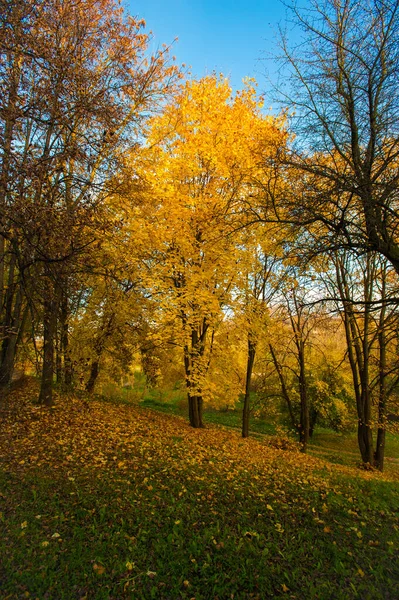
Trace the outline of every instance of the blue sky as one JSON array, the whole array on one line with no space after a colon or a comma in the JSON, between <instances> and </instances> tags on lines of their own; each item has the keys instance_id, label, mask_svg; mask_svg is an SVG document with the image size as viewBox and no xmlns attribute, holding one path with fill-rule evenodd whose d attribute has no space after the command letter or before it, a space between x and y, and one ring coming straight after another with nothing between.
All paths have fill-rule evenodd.
<instances>
[{"instance_id":1,"label":"blue sky","mask_svg":"<svg viewBox=\"0 0 399 600\"><path fill-rule=\"evenodd\" d=\"M285 22L285 7L277 0L235 0L129 0L128 6L130 14L144 18L147 23L147 27L154 35L152 50L164 43L169 44L177 37L178 41L174 43L172 52L176 57L179 64L184 63L191 68L192 74L197 78L213 71L229 76L235 89L242 87L242 79L247 76L255 77L259 84L259 92L268 87L265 75L266 68L273 69L266 57L275 47L275 34L279 22Z\"/></svg>"}]
</instances>

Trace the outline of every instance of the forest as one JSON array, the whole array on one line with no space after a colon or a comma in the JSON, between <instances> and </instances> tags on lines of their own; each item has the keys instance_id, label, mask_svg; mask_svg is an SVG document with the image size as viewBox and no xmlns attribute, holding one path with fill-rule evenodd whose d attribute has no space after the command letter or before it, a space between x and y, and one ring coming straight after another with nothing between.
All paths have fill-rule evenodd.
<instances>
[{"instance_id":1,"label":"forest","mask_svg":"<svg viewBox=\"0 0 399 600\"><path fill-rule=\"evenodd\" d=\"M0 450L5 467L0 476L6 562L0 569L0 596L6 598L321 598L399 598L399 574L393 558L399 537L397 467L399 438L399 1L332 0L289 9L303 36L296 46L281 30L277 60L286 80L267 89L250 77L234 92L227 77L216 72L196 79L176 61L166 44L153 53L146 24L113 0L0 0ZM336 440L332 466L312 453L317 432ZM267 109L271 97L278 99L278 109ZM344 440L351 440L349 463ZM69 550L60 550L69 534Z\"/></svg>"}]
</instances>

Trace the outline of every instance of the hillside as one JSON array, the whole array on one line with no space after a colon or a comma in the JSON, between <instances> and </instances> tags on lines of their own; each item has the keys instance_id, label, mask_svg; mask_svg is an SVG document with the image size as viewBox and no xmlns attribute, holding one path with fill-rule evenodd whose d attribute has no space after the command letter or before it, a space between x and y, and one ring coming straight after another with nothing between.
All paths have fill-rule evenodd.
<instances>
[{"instance_id":1,"label":"hillside","mask_svg":"<svg viewBox=\"0 0 399 600\"><path fill-rule=\"evenodd\" d=\"M34 380L12 392L1 407L0 451L1 455L0 598L76 599L139 598L187 599L268 598L368 599L399 598L398 544L399 540L399 482L387 476L333 464L289 450L279 450L262 441L240 438L239 433L214 426L201 430L191 429L184 419L138 407L59 396L53 409L43 409L31 403L37 392Z\"/></svg>"}]
</instances>

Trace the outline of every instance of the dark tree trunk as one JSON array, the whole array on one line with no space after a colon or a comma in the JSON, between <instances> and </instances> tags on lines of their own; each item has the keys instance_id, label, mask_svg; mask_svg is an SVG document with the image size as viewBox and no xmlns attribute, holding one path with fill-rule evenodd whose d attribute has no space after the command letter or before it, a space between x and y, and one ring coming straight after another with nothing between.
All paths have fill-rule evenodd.
<instances>
[{"instance_id":1,"label":"dark tree trunk","mask_svg":"<svg viewBox=\"0 0 399 600\"><path fill-rule=\"evenodd\" d=\"M66 291L63 289L63 296L61 302L61 317L60 330L61 328L60 337L60 352L63 362L63 382L66 387L71 387L73 376L72 364L69 347L69 337L68 314L68 300Z\"/></svg>"},{"instance_id":2,"label":"dark tree trunk","mask_svg":"<svg viewBox=\"0 0 399 600\"><path fill-rule=\"evenodd\" d=\"M95 385L99 372L99 360L93 360L91 366L90 375L88 381L86 385L86 390L90 395L94 392Z\"/></svg>"},{"instance_id":3,"label":"dark tree trunk","mask_svg":"<svg viewBox=\"0 0 399 600\"><path fill-rule=\"evenodd\" d=\"M376 447L374 457L374 466L382 472L384 467L385 442L386 434L386 411L387 395L386 374L387 364L386 349L387 345L385 325L386 311L386 306L383 304L380 315L378 340L379 342L379 387L378 410L378 425ZM384 278L382 284L382 299L385 300L385 280L386 268L383 272Z\"/></svg>"},{"instance_id":4,"label":"dark tree trunk","mask_svg":"<svg viewBox=\"0 0 399 600\"><path fill-rule=\"evenodd\" d=\"M269 346L274 364L278 375L282 392L282 395L286 402L289 413L292 426L294 430L298 432L298 426L297 422L295 418L294 412L291 401L285 382L284 377L281 366L278 362L273 346L269 342Z\"/></svg>"},{"instance_id":5,"label":"dark tree trunk","mask_svg":"<svg viewBox=\"0 0 399 600\"><path fill-rule=\"evenodd\" d=\"M91 364L90 373L86 386L86 391L91 394L94 392L95 384L99 375L100 361L102 356L108 339L112 334L114 330L115 317L115 313L111 312L104 323L98 335L94 349L94 357Z\"/></svg>"},{"instance_id":6,"label":"dark tree trunk","mask_svg":"<svg viewBox=\"0 0 399 600\"><path fill-rule=\"evenodd\" d=\"M40 392L39 397L39 404L50 406L53 404L53 385L54 363L54 350L57 321L57 304L54 297L47 297L44 302L44 328L43 351L43 361Z\"/></svg>"},{"instance_id":7,"label":"dark tree trunk","mask_svg":"<svg viewBox=\"0 0 399 600\"><path fill-rule=\"evenodd\" d=\"M252 374L254 363L256 351L256 344L252 341L250 336L248 336L248 352L247 361L246 380L244 402L242 417L242 437L245 438L249 436L249 429L250 407L250 390Z\"/></svg>"},{"instance_id":8,"label":"dark tree trunk","mask_svg":"<svg viewBox=\"0 0 399 600\"><path fill-rule=\"evenodd\" d=\"M202 396L198 394L194 395L188 394L189 416L189 421L191 426L195 428L204 428L203 417L203 401Z\"/></svg>"},{"instance_id":9,"label":"dark tree trunk","mask_svg":"<svg viewBox=\"0 0 399 600\"><path fill-rule=\"evenodd\" d=\"M348 351L348 355L352 373L356 402L358 421L358 429L357 433L358 443L362 461L365 466L372 466L374 461L372 432L371 425L371 403L369 379L369 348L370 344L369 333L370 307L366 304L362 320L361 328L358 324L352 303L350 301L351 295L348 280L348 272L344 257L337 257L336 269L338 288L343 305L343 317ZM370 258L367 257L367 269L363 285L365 301L371 300L374 272Z\"/></svg>"},{"instance_id":10,"label":"dark tree trunk","mask_svg":"<svg viewBox=\"0 0 399 600\"><path fill-rule=\"evenodd\" d=\"M60 331L56 330L55 343L55 366L56 378L57 384L61 384L63 380L62 361L61 343L60 338L59 332Z\"/></svg>"},{"instance_id":11,"label":"dark tree trunk","mask_svg":"<svg viewBox=\"0 0 399 600\"><path fill-rule=\"evenodd\" d=\"M191 334L191 349L187 343L184 348L184 363L188 402L189 420L191 426L195 428L201 428L205 427L203 420L203 399L201 389L198 382L193 383L193 374L199 367L198 362L204 355L206 335L209 326L204 319L199 333L197 329L192 329Z\"/></svg>"},{"instance_id":12,"label":"dark tree trunk","mask_svg":"<svg viewBox=\"0 0 399 600\"><path fill-rule=\"evenodd\" d=\"M7 317L6 336L3 341L1 355L0 378L0 387L8 385L11 381L13 373L18 342L21 337L21 330L24 320L21 316L22 308L23 292L21 286L18 287L13 308L10 307L9 313Z\"/></svg>"},{"instance_id":13,"label":"dark tree trunk","mask_svg":"<svg viewBox=\"0 0 399 600\"><path fill-rule=\"evenodd\" d=\"M365 466L369 466L373 465L373 444L371 427L369 422L365 422L359 419L358 424L358 443L362 459Z\"/></svg>"},{"instance_id":14,"label":"dark tree trunk","mask_svg":"<svg viewBox=\"0 0 399 600\"><path fill-rule=\"evenodd\" d=\"M308 395L307 382L305 370L305 361L304 346L303 342L300 342L298 348L298 355L300 372L299 375L300 401L300 427L299 434L302 452L306 452L309 441L310 433L310 425L309 410Z\"/></svg>"},{"instance_id":15,"label":"dark tree trunk","mask_svg":"<svg viewBox=\"0 0 399 600\"><path fill-rule=\"evenodd\" d=\"M374 457L374 466L382 472L384 468L385 443L386 435L386 431L385 426L381 426L383 427L378 427L377 434L376 450Z\"/></svg>"}]
</instances>

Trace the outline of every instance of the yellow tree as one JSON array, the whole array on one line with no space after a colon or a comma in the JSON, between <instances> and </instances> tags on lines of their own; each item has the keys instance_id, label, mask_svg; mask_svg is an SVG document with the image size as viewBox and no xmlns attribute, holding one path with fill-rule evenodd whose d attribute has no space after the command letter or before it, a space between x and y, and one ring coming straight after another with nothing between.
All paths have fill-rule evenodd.
<instances>
[{"instance_id":1,"label":"yellow tree","mask_svg":"<svg viewBox=\"0 0 399 600\"><path fill-rule=\"evenodd\" d=\"M209 76L197 81L190 81L183 84L171 103L166 106L162 114L152 120L147 144L134 168L146 182L146 190L149 200L146 212L134 210L132 225L137 229L137 219L141 218L140 236L147 235L146 243L151 250L147 263L148 269L147 284L158 304L163 323L173 330L174 342L182 346L188 398L190 424L195 427L203 427L202 412L203 402L209 392L208 378L214 333L224 316L231 299L232 286L236 275L239 252L242 205L254 190L254 181L265 176L264 164L275 152L276 146L285 142L285 137L280 120L262 114L262 103L257 97L253 82L248 82L244 89L233 97L229 82L222 77Z\"/></svg>"}]
</instances>

